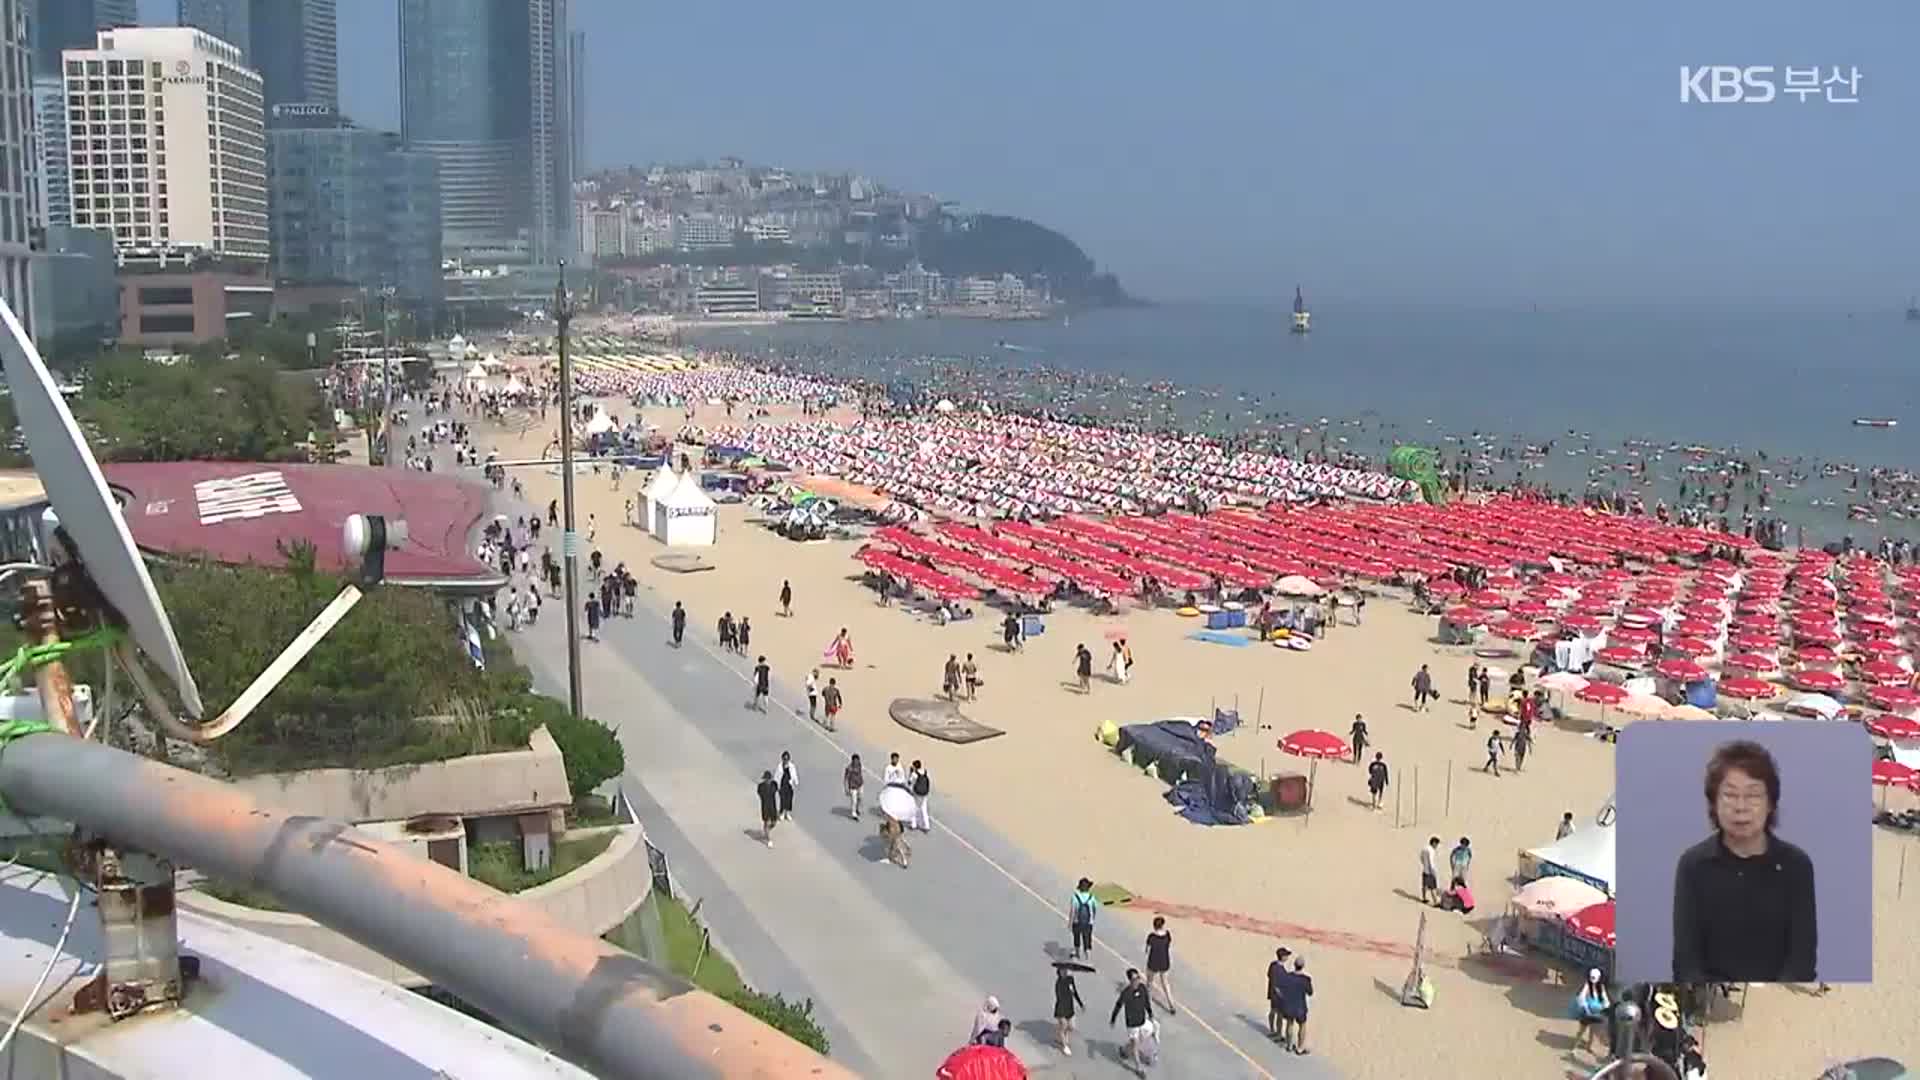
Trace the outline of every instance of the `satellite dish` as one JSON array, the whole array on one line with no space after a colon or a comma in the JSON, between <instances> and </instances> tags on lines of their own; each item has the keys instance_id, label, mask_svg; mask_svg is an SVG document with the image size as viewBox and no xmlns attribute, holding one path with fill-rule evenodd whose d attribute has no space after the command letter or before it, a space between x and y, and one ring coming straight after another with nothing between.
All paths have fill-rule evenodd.
<instances>
[{"instance_id":1,"label":"satellite dish","mask_svg":"<svg viewBox=\"0 0 1920 1080\"><path fill-rule=\"evenodd\" d=\"M61 527L72 542L88 576L123 621L137 646L174 684L188 713L197 719L204 711L200 696L144 562L101 471L45 365L8 304L0 300L0 321L5 331L0 353L17 418L36 469Z\"/></svg>"},{"instance_id":2,"label":"satellite dish","mask_svg":"<svg viewBox=\"0 0 1920 1080\"><path fill-rule=\"evenodd\" d=\"M36 349L5 300L0 301L0 359L21 428L66 546L109 609L102 618L124 623L131 640L113 644L111 653L135 684L153 720L172 737L196 743L210 742L235 728L360 600L361 590L349 584L243 692L221 716L203 725L180 722L134 652L135 646L170 681L190 718L199 721L205 707L144 561L98 465ZM351 553L373 562L371 547L398 546L407 537L404 524L350 519L344 536Z\"/></svg>"}]
</instances>

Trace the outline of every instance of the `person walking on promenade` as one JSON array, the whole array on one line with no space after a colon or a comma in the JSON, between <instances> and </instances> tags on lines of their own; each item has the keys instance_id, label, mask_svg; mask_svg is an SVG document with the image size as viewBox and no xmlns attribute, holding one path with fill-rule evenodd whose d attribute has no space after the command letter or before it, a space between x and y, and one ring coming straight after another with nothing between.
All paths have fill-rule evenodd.
<instances>
[{"instance_id":1,"label":"person walking on promenade","mask_svg":"<svg viewBox=\"0 0 1920 1080\"><path fill-rule=\"evenodd\" d=\"M589 596L585 604L585 613L587 624L587 631L586 638L590 641L598 641L598 631L601 620L601 606L597 596Z\"/></svg>"},{"instance_id":2,"label":"person walking on promenade","mask_svg":"<svg viewBox=\"0 0 1920 1080\"><path fill-rule=\"evenodd\" d=\"M751 632L750 619L744 615L739 621L737 629L737 649L744 655L750 647Z\"/></svg>"},{"instance_id":3,"label":"person walking on promenade","mask_svg":"<svg viewBox=\"0 0 1920 1080\"><path fill-rule=\"evenodd\" d=\"M1056 968L1053 1016L1058 1047L1065 1056L1072 1056L1071 1040L1076 1012L1086 1007L1079 994L1073 972L1065 966Z\"/></svg>"},{"instance_id":4,"label":"person walking on promenade","mask_svg":"<svg viewBox=\"0 0 1920 1080\"><path fill-rule=\"evenodd\" d=\"M672 643L675 648L682 647L684 639L687 616L686 611L680 601L676 601L670 616Z\"/></svg>"},{"instance_id":5,"label":"person walking on promenade","mask_svg":"<svg viewBox=\"0 0 1920 1080\"><path fill-rule=\"evenodd\" d=\"M547 525L550 527L557 527L559 523L559 505L558 500L551 500L547 509Z\"/></svg>"},{"instance_id":6,"label":"person walking on promenade","mask_svg":"<svg viewBox=\"0 0 1920 1080\"><path fill-rule=\"evenodd\" d=\"M1469 665L1466 677L1466 700L1471 708L1477 697L1480 666L1477 661Z\"/></svg>"},{"instance_id":7,"label":"person walking on promenade","mask_svg":"<svg viewBox=\"0 0 1920 1080\"><path fill-rule=\"evenodd\" d=\"M1304 955L1294 955L1292 962L1292 969L1283 982L1281 998L1283 1031L1282 1045L1298 1055L1306 1055L1310 1052L1304 1043L1309 1009L1309 1000L1313 993L1312 978L1307 974Z\"/></svg>"},{"instance_id":8,"label":"person walking on promenade","mask_svg":"<svg viewBox=\"0 0 1920 1080\"><path fill-rule=\"evenodd\" d=\"M1094 893L1092 880L1083 876L1077 883L1068 905L1073 959L1084 959L1091 956L1093 945L1093 930L1095 920L1101 905Z\"/></svg>"},{"instance_id":9,"label":"person walking on promenade","mask_svg":"<svg viewBox=\"0 0 1920 1080\"><path fill-rule=\"evenodd\" d=\"M1431 836L1426 847L1420 848L1419 859L1421 874L1421 902L1438 905L1442 895L1438 882L1438 868L1441 858L1441 839L1437 836Z\"/></svg>"},{"instance_id":10,"label":"person walking on promenade","mask_svg":"<svg viewBox=\"0 0 1920 1080\"><path fill-rule=\"evenodd\" d=\"M862 805L862 797L865 780L864 769L858 753L852 755L843 773L843 786L848 802L849 816L856 821L860 820Z\"/></svg>"},{"instance_id":11,"label":"person walking on promenade","mask_svg":"<svg viewBox=\"0 0 1920 1080\"><path fill-rule=\"evenodd\" d=\"M1514 758L1514 768L1516 772L1523 770L1525 760L1531 748L1533 739L1530 724L1522 723L1517 729L1512 741L1511 747Z\"/></svg>"},{"instance_id":12,"label":"person walking on promenade","mask_svg":"<svg viewBox=\"0 0 1920 1080\"><path fill-rule=\"evenodd\" d=\"M843 697L836 678L830 677L821 695L824 714L824 726L829 731L836 731L836 718L843 705Z\"/></svg>"},{"instance_id":13,"label":"person walking on promenade","mask_svg":"<svg viewBox=\"0 0 1920 1080\"><path fill-rule=\"evenodd\" d=\"M736 638L735 625L730 611L723 613L717 624L717 635L720 649L730 652L734 650Z\"/></svg>"},{"instance_id":14,"label":"person walking on promenade","mask_svg":"<svg viewBox=\"0 0 1920 1080\"><path fill-rule=\"evenodd\" d=\"M819 681L819 670L816 666L808 675L805 682L805 690L809 713L809 721L818 722L818 706L820 690Z\"/></svg>"},{"instance_id":15,"label":"person walking on promenade","mask_svg":"<svg viewBox=\"0 0 1920 1080\"><path fill-rule=\"evenodd\" d=\"M908 773L908 788L914 799L914 816L911 826L924 833L930 831L929 801L931 792L930 776L920 760L916 759L912 763Z\"/></svg>"},{"instance_id":16,"label":"person walking on promenade","mask_svg":"<svg viewBox=\"0 0 1920 1080\"><path fill-rule=\"evenodd\" d=\"M1486 743L1487 759L1482 770L1496 777L1500 776L1499 762L1501 756L1505 749L1505 741L1500 728L1496 727L1491 731Z\"/></svg>"},{"instance_id":17,"label":"person walking on promenade","mask_svg":"<svg viewBox=\"0 0 1920 1080\"><path fill-rule=\"evenodd\" d=\"M979 670L972 653L968 653L961 669L967 700L972 701L976 699L979 682Z\"/></svg>"},{"instance_id":18,"label":"person walking on promenade","mask_svg":"<svg viewBox=\"0 0 1920 1080\"><path fill-rule=\"evenodd\" d=\"M790 580L784 580L779 595L779 601L783 617L791 617L791 612L793 596L793 592Z\"/></svg>"},{"instance_id":19,"label":"person walking on promenade","mask_svg":"<svg viewBox=\"0 0 1920 1080\"><path fill-rule=\"evenodd\" d=\"M1075 661L1075 670L1079 691L1083 694L1090 694L1092 654L1083 643L1076 646Z\"/></svg>"},{"instance_id":20,"label":"person walking on promenade","mask_svg":"<svg viewBox=\"0 0 1920 1080\"><path fill-rule=\"evenodd\" d=\"M766 709L766 701L770 691L770 668L764 655L759 657L753 670L753 697L748 706L764 713Z\"/></svg>"},{"instance_id":21,"label":"person walking on promenade","mask_svg":"<svg viewBox=\"0 0 1920 1080\"><path fill-rule=\"evenodd\" d=\"M897 786L903 788L907 788L907 774L905 769L900 763L899 753L895 752L889 755L889 761L883 771L882 786L889 787Z\"/></svg>"},{"instance_id":22,"label":"person walking on promenade","mask_svg":"<svg viewBox=\"0 0 1920 1080\"><path fill-rule=\"evenodd\" d=\"M1478 697L1481 710L1485 709L1489 701L1491 684L1491 675L1488 667L1484 667L1480 670L1478 685Z\"/></svg>"},{"instance_id":23,"label":"person walking on promenade","mask_svg":"<svg viewBox=\"0 0 1920 1080\"><path fill-rule=\"evenodd\" d=\"M1142 1052L1144 1043L1153 1033L1153 1007L1147 986L1138 969L1129 968L1126 974L1127 982L1117 997L1110 1016L1110 1026L1124 1014L1127 1034L1123 1057L1139 1076L1144 1077L1146 1060Z\"/></svg>"},{"instance_id":24,"label":"person walking on promenade","mask_svg":"<svg viewBox=\"0 0 1920 1080\"><path fill-rule=\"evenodd\" d=\"M771 771L765 771L756 787L760 808L760 814L763 827L763 841L768 848L772 847L772 833L779 819L778 799L779 795L778 787Z\"/></svg>"},{"instance_id":25,"label":"person walking on promenade","mask_svg":"<svg viewBox=\"0 0 1920 1080\"><path fill-rule=\"evenodd\" d=\"M1367 726L1361 714L1356 713L1350 729L1350 741L1353 763L1358 764L1362 761L1364 753L1368 740L1368 731Z\"/></svg>"},{"instance_id":26,"label":"person walking on promenade","mask_svg":"<svg viewBox=\"0 0 1920 1080\"><path fill-rule=\"evenodd\" d=\"M1147 980L1148 988L1159 987L1164 1006L1170 1014L1175 1012L1169 981L1171 962L1170 954L1172 935L1166 928L1165 916L1155 916L1152 923L1152 929L1145 939Z\"/></svg>"},{"instance_id":27,"label":"person walking on promenade","mask_svg":"<svg viewBox=\"0 0 1920 1080\"><path fill-rule=\"evenodd\" d=\"M1432 676L1427 665L1423 663L1413 677L1412 684L1414 699L1414 709L1417 713L1426 711L1428 699L1432 696L1433 692Z\"/></svg>"},{"instance_id":28,"label":"person walking on promenade","mask_svg":"<svg viewBox=\"0 0 1920 1080\"><path fill-rule=\"evenodd\" d=\"M1382 752L1376 752L1373 761L1369 763L1367 785L1370 795L1371 809L1378 811L1382 808L1384 791L1389 782L1389 771Z\"/></svg>"},{"instance_id":29,"label":"person walking on promenade","mask_svg":"<svg viewBox=\"0 0 1920 1080\"><path fill-rule=\"evenodd\" d=\"M1285 1023L1283 1017L1282 991L1286 981L1287 965L1292 951L1284 947L1278 947L1275 953L1275 959L1269 963L1266 974L1269 1009L1268 1018L1269 1039L1280 1040L1284 1033Z\"/></svg>"},{"instance_id":30,"label":"person walking on promenade","mask_svg":"<svg viewBox=\"0 0 1920 1080\"><path fill-rule=\"evenodd\" d=\"M797 787L797 769L788 751L782 751L777 778L780 816L782 820L791 820L795 794Z\"/></svg>"}]
</instances>

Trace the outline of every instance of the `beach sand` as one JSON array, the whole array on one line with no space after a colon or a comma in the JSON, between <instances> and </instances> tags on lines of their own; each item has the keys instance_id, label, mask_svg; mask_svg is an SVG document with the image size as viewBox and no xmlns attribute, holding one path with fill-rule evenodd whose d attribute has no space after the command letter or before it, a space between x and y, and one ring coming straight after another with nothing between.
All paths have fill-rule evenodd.
<instances>
[{"instance_id":1,"label":"beach sand","mask_svg":"<svg viewBox=\"0 0 1920 1080\"><path fill-rule=\"evenodd\" d=\"M1466 959L1511 894L1516 852L1550 842L1563 811L1589 821L1611 793L1612 746L1564 730L1543 729L1524 772L1495 778L1479 772L1486 730L1466 731L1461 696L1468 654L1429 643L1434 623L1385 598L1368 606L1364 627L1341 626L1309 653L1186 641L1196 624L1165 609L1099 617L1066 606L1019 656L999 651L999 610L978 604L979 618L942 627L899 606L881 607L859 582L853 542L792 543L753 523L749 509L721 507L719 544L702 552L716 570L679 576L649 565L664 549L637 527L617 527L625 498L640 498L647 477L631 473L617 492L606 475L582 474L576 485L581 529L592 512L607 565L625 561L661 607L681 600L690 611L689 633L710 640L722 610L754 620L753 652L767 654L777 680L796 689L840 626L852 629L856 667L833 671L847 698L841 723L873 743L925 761L937 785L932 809L957 804L1066 876L1118 882L1141 899L1123 910L1140 921L1165 912L1175 937L1175 996L1183 972L1202 972L1244 1006L1243 1016L1207 1016L1212 1025L1264 1024L1264 968L1277 944L1305 952L1316 987L1309 1043L1350 1077L1377 1078L1456 1074L1470 1062L1499 1062L1508 1076L1586 1076L1595 1062L1567 1056L1574 1025L1565 1017L1572 990L1545 970ZM1920 981L1920 937L1907 932L1896 884L1906 837L1875 831L1875 986L1840 986L1823 998L1776 986L1753 989L1744 1016L1707 1026L1704 1044L1714 1076L1811 1078L1835 1060L1879 1054L1920 1060L1920 1027L1909 1015ZM1236 828L1196 826L1174 815L1160 782L1123 763L1094 739L1098 725L1200 715L1237 700L1246 726L1217 740L1221 756L1253 772L1308 771L1276 748L1278 737L1309 726L1344 735L1359 712L1395 774L1382 812L1367 809L1362 769L1342 761L1321 763L1314 813ZM1424 1012L1397 1004L1420 916L1416 854L1429 835L1473 839L1476 914L1429 913L1430 974L1438 990L1435 1007ZM985 684L966 712L1008 734L966 747L906 731L886 714L893 698L936 696L946 655L973 653ZM541 449L558 417L522 436L477 432L476 445L512 456ZM1420 663L1431 663L1443 703L1424 715L1408 710L1410 678ZM1129 685L1112 685L1101 673L1112 636L1125 634L1137 662ZM1069 690L1074 645L1083 641L1096 654L1092 693ZM536 506L559 495L557 469L520 475ZM646 409L646 419L672 432L684 422L679 409ZM782 579L794 583L794 617L776 615ZM1128 952L1124 925L1109 917L1101 934ZM711 428L727 421L719 407L699 409L695 422ZM776 408L766 422L789 422L793 410Z\"/></svg>"}]
</instances>

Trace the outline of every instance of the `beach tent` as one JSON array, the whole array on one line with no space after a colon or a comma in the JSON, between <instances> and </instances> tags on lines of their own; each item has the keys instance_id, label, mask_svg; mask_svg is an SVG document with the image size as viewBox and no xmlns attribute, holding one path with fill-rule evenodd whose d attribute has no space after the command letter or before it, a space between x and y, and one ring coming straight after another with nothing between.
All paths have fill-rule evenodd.
<instances>
[{"instance_id":1,"label":"beach tent","mask_svg":"<svg viewBox=\"0 0 1920 1080\"><path fill-rule=\"evenodd\" d=\"M1616 855L1612 800L1595 819L1578 827L1565 838L1548 845L1529 850L1526 854L1537 862L1540 876L1562 875L1586 882L1611 896L1614 890Z\"/></svg>"},{"instance_id":2,"label":"beach tent","mask_svg":"<svg viewBox=\"0 0 1920 1080\"><path fill-rule=\"evenodd\" d=\"M657 504L678 485L679 478L672 468L663 466L655 472L644 491L642 497L642 504L639 510L642 519L635 523L652 530Z\"/></svg>"},{"instance_id":3,"label":"beach tent","mask_svg":"<svg viewBox=\"0 0 1920 1080\"><path fill-rule=\"evenodd\" d=\"M717 533L717 506L700 485L698 474L690 471L680 477L675 486L655 502L653 536L668 547L711 546L715 541Z\"/></svg>"},{"instance_id":4,"label":"beach tent","mask_svg":"<svg viewBox=\"0 0 1920 1080\"><path fill-rule=\"evenodd\" d=\"M595 415L586 423L584 431L587 436L591 437L607 433L614 429L615 424L611 417L603 411L596 411Z\"/></svg>"}]
</instances>

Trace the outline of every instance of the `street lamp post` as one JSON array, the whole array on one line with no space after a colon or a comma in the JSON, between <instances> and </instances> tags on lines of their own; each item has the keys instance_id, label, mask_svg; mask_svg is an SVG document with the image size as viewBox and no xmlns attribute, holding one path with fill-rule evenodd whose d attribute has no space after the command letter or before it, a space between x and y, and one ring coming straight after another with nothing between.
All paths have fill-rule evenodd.
<instances>
[{"instance_id":1,"label":"street lamp post","mask_svg":"<svg viewBox=\"0 0 1920 1080\"><path fill-rule=\"evenodd\" d=\"M384 389L384 400L382 428L384 435L383 463L391 468L395 457L395 438L393 428L393 386L391 345L389 331L389 304L396 291L391 285L380 289L380 306L382 326L382 369Z\"/></svg>"},{"instance_id":2,"label":"street lamp post","mask_svg":"<svg viewBox=\"0 0 1920 1080\"><path fill-rule=\"evenodd\" d=\"M568 327L575 312L565 284L565 263L561 260L552 313L556 323L560 390L560 449L562 480L563 546L568 664L569 701L571 713L576 717L583 716L577 583L578 539L575 529L575 506L572 431L573 390L567 344Z\"/></svg>"}]
</instances>

